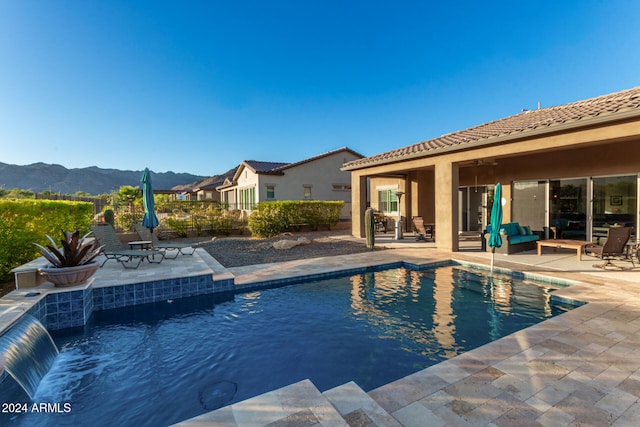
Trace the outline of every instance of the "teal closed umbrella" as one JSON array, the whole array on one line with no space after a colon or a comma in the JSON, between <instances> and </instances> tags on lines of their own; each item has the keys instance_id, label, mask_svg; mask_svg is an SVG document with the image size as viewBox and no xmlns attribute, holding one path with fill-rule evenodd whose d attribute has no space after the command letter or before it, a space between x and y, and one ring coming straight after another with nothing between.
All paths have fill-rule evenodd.
<instances>
[{"instance_id":1,"label":"teal closed umbrella","mask_svg":"<svg viewBox=\"0 0 640 427\"><path fill-rule=\"evenodd\" d=\"M141 179L143 192L143 201L145 213L142 222L142 226L149 228L151 232L160 224L155 213L155 205L151 177L148 168L145 168Z\"/></svg>"},{"instance_id":2,"label":"teal closed umbrella","mask_svg":"<svg viewBox=\"0 0 640 427\"><path fill-rule=\"evenodd\" d=\"M495 189L494 197L491 214L490 221L491 228L488 243L489 247L491 247L491 274L493 271L495 248L502 246L502 239L500 233L503 213L502 208L502 193L501 184L497 182Z\"/></svg>"}]
</instances>

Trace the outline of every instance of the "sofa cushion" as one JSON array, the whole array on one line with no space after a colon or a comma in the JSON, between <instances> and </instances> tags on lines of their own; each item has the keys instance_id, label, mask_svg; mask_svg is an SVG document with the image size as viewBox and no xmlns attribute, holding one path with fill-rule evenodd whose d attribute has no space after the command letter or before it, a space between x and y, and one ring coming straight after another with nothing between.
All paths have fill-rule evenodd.
<instances>
[{"instance_id":1,"label":"sofa cushion","mask_svg":"<svg viewBox=\"0 0 640 427\"><path fill-rule=\"evenodd\" d=\"M501 231L504 230L508 236L515 236L520 234L519 229L519 225L518 223L510 222L512 223L507 223L502 225Z\"/></svg>"},{"instance_id":2,"label":"sofa cushion","mask_svg":"<svg viewBox=\"0 0 640 427\"><path fill-rule=\"evenodd\" d=\"M539 240L539 236L531 231L530 226L521 227L517 222L503 223L500 230L502 234L506 234L510 244L513 244L529 242ZM489 233L491 232L491 225L489 224L486 228L486 232ZM524 230L524 234L522 233Z\"/></svg>"},{"instance_id":3,"label":"sofa cushion","mask_svg":"<svg viewBox=\"0 0 640 427\"><path fill-rule=\"evenodd\" d=\"M529 242L534 241L540 240L540 236L536 234L533 234L525 236Z\"/></svg>"},{"instance_id":4,"label":"sofa cushion","mask_svg":"<svg viewBox=\"0 0 640 427\"><path fill-rule=\"evenodd\" d=\"M534 234L530 235L523 235L509 236L509 243L512 244L516 244L530 242L539 240L539 236Z\"/></svg>"}]
</instances>

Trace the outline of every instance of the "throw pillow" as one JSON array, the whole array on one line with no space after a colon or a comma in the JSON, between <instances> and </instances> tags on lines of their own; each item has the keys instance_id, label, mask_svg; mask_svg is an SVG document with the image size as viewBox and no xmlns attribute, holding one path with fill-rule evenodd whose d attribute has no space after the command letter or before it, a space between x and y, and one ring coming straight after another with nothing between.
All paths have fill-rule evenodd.
<instances>
[{"instance_id":1,"label":"throw pillow","mask_svg":"<svg viewBox=\"0 0 640 427\"><path fill-rule=\"evenodd\" d=\"M531 235L533 234L531 229L530 226L526 226L524 227L526 234L527 235Z\"/></svg>"},{"instance_id":2,"label":"throw pillow","mask_svg":"<svg viewBox=\"0 0 640 427\"><path fill-rule=\"evenodd\" d=\"M521 235L525 235L527 234L525 228L519 225L518 224L519 234Z\"/></svg>"}]
</instances>

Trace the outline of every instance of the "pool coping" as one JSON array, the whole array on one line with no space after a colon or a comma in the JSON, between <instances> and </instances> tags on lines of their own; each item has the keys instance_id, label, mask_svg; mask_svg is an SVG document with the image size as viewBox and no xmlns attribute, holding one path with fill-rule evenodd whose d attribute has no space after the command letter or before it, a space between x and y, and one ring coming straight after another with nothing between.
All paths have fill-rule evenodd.
<instances>
[{"instance_id":1,"label":"pool coping","mask_svg":"<svg viewBox=\"0 0 640 427\"><path fill-rule=\"evenodd\" d=\"M221 265L205 251L201 251L197 254L210 269L209 271L199 271L190 276L182 277L170 277L158 280L150 280L142 282L124 283L93 277L84 284L78 286L63 288L54 287L51 283L44 283L32 288L18 289L0 299L0 329L0 335L25 314L33 315L49 330L56 330L85 325L94 311L98 311L207 294L232 292L236 294L341 276L401 267L417 270L425 270L453 264L464 265L478 269L483 269L481 264L458 260L454 258L434 261L401 260L378 260L357 266L347 266L341 265L328 271L306 273L293 275L285 274L281 277L259 280L246 280L236 283L236 278L232 272ZM576 281L561 280L533 273L518 274L510 270L496 267L496 273L509 274L519 278L535 280L547 283L572 284ZM565 298L563 302L573 304L573 300Z\"/></svg>"}]
</instances>

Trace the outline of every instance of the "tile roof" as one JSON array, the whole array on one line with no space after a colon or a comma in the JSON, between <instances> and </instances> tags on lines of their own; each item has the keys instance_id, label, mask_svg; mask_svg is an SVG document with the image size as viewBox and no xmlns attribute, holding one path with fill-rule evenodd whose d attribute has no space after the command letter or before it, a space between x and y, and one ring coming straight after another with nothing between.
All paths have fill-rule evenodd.
<instances>
[{"instance_id":1,"label":"tile roof","mask_svg":"<svg viewBox=\"0 0 640 427\"><path fill-rule=\"evenodd\" d=\"M273 175L284 175L286 169L287 169L320 159L327 156L342 152L348 152L358 157L362 158L362 155L346 147L342 147L293 163L269 162L249 160L244 160L238 168L237 168L233 179L225 181L216 187L216 189L220 190L237 185L237 179L242 165L249 168L254 172L258 174Z\"/></svg>"},{"instance_id":2,"label":"tile roof","mask_svg":"<svg viewBox=\"0 0 640 427\"><path fill-rule=\"evenodd\" d=\"M210 177L198 183L196 187L192 189L194 190L192 191L212 190L216 188L224 183L224 179L220 179L219 177Z\"/></svg>"},{"instance_id":3,"label":"tile roof","mask_svg":"<svg viewBox=\"0 0 640 427\"><path fill-rule=\"evenodd\" d=\"M630 89L568 104L534 110L528 110L512 116L482 124L471 128L443 135L439 137L405 147L349 162L344 166L344 170L353 170L375 165L390 163L410 158L423 157L437 154L444 149L451 150L471 148L476 144L496 138L501 142L505 139L526 137L528 132L543 130L551 132L562 129L562 125L576 122L580 123L590 118L610 116L612 120L625 111L640 111L640 86Z\"/></svg>"},{"instance_id":4,"label":"tile roof","mask_svg":"<svg viewBox=\"0 0 640 427\"><path fill-rule=\"evenodd\" d=\"M274 162L269 162L250 160L245 160L243 163L255 172L261 174L283 174L279 170L288 165L288 163Z\"/></svg>"},{"instance_id":5,"label":"tile roof","mask_svg":"<svg viewBox=\"0 0 640 427\"><path fill-rule=\"evenodd\" d=\"M329 151L297 162L291 163L266 162L251 160L246 160L242 162L258 174L283 174L284 170L310 162L341 152L345 151L362 158L362 155L346 147L341 147L341 148Z\"/></svg>"},{"instance_id":6,"label":"tile roof","mask_svg":"<svg viewBox=\"0 0 640 427\"><path fill-rule=\"evenodd\" d=\"M343 151L348 152L360 158L364 157L363 155L352 150L347 147L342 147L337 149L322 153L312 157L293 163L286 164L276 169L280 171L287 169L303 164L317 160Z\"/></svg>"}]
</instances>

